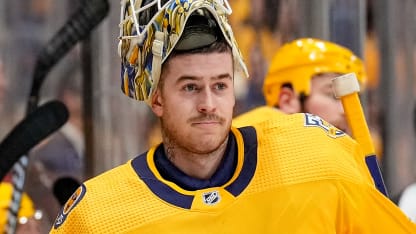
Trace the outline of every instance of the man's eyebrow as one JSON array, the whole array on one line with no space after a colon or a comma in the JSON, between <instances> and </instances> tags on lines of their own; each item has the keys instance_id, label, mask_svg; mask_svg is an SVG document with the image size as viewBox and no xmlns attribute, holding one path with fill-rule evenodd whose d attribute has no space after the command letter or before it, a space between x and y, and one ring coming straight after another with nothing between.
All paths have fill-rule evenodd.
<instances>
[{"instance_id":1,"label":"man's eyebrow","mask_svg":"<svg viewBox=\"0 0 416 234\"><path fill-rule=\"evenodd\" d=\"M224 73L226 74L222 74L216 77L213 78L215 79L232 79L232 76L228 73Z\"/></svg>"},{"instance_id":2,"label":"man's eyebrow","mask_svg":"<svg viewBox=\"0 0 416 234\"><path fill-rule=\"evenodd\" d=\"M201 77L188 75L184 75L180 77L179 78L176 82L177 83L183 82L186 81L194 81L204 79ZM211 79L217 80L226 79L232 79L232 77L229 73L225 73L217 76L212 77Z\"/></svg>"},{"instance_id":3,"label":"man's eyebrow","mask_svg":"<svg viewBox=\"0 0 416 234\"><path fill-rule=\"evenodd\" d=\"M177 79L176 83L180 83L186 81L191 81L203 79L200 77L192 76L184 75L180 77L178 78L180 79Z\"/></svg>"}]
</instances>

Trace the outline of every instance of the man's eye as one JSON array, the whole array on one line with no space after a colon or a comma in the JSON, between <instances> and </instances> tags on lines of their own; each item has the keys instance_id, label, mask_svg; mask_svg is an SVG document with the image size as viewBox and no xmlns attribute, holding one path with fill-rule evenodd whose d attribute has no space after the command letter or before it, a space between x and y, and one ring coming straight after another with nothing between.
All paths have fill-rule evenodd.
<instances>
[{"instance_id":1,"label":"man's eye","mask_svg":"<svg viewBox=\"0 0 416 234\"><path fill-rule=\"evenodd\" d=\"M187 84L189 85L185 85L184 88L185 91L189 91L188 92L197 90L197 86L193 84Z\"/></svg>"},{"instance_id":2,"label":"man's eye","mask_svg":"<svg viewBox=\"0 0 416 234\"><path fill-rule=\"evenodd\" d=\"M220 83L216 84L216 89L218 90L222 90L226 88L228 86L224 83Z\"/></svg>"}]
</instances>

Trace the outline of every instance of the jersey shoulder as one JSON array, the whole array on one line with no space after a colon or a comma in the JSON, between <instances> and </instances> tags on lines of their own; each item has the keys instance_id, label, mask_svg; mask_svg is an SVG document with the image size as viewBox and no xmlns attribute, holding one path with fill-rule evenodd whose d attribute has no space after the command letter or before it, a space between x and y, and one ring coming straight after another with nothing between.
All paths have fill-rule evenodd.
<instances>
[{"instance_id":1,"label":"jersey shoulder","mask_svg":"<svg viewBox=\"0 0 416 234\"><path fill-rule=\"evenodd\" d=\"M357 142L343 132L317 116L305 113L281 116L255 125L260 148L259 149L260 154L259 158L267 161L267 164L277 166L273 171L279 171L278 179L282 179L281 183L303 183L303 182L337 178L358 182L362 182L367 179L367 175L362 169L362 164L356 159L363 158L360 154L360 150Z\"/></svg>"},{"instance_id":2,"label":"jersey shoulder","mask_svg":"<svg viewBox=\"0 0 416 234\"><path fill-rule=\"evenodd\" d=\"M102 233L114 233L121 229L116 225L121 222L113 217L123 217L127 214L133 214L133 208L137 211L136 207L132 205L139 196L145 204L145 199L151 195L144 190L142 181L137 176L131 166L131 161L116 167L88 180L80 186L66 203L58 215L51 230L51 233L55 232L82 233L90 233L89 228L94 227L94 231L98 231ZM95 212L93 207L100 207L100 212ZM136 212L139 217L142 212ZM145 220L139 218L136 220Z\"/></svg>"},{"instance_id":3,"label":"jersey shoulder","mask_svg":"<svg viewBox=\"0 0 416 234\"><path fill-rule=\"evenodd\" d=\"M271 107L267 106L261 106L237 116L233 119L232 125L236 127L240 127L249 126L265 121L271 118L275 118L282 115L286 115L285 114L276 108Z\"/></svg>"}]
</instances>

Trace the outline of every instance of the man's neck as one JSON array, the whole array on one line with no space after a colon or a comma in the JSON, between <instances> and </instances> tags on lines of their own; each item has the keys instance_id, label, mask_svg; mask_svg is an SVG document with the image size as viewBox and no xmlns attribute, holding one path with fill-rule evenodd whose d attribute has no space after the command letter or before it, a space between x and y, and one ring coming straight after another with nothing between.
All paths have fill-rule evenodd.
<instances>
[{"instance_id":1,"label":"man's neck","mask_svg":"<svg viewBox=\"0 0 416 234\"><path fill-rule=\"evenodd\" d=\"M164 148L166 155L173 165L189 176L199 179L209 179L216 171L221 162L225 152L227 146L228 136L223 143L215 150L207 154L201 154L190 152L173 144L164 142L165 147Z\"/></svg>"}]
</instances>

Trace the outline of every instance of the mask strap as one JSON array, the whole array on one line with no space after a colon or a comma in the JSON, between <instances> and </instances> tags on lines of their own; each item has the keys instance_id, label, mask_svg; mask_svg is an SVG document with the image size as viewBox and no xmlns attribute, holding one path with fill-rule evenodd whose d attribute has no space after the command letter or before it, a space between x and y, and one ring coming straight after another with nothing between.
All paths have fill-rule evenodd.
<instances>
[{"instance_id":1,"label":"mask strap","mask_svg":"<svg viewBox=\"0 0 416 234\"><path fill-rule=\"evenodd\" d=\"M147 101L150 102L151 98L152 97L154 92L157 88L160 77L161 71L162 60L164 41L164 33L160 31L156 31L155 34L155 38L153 42L152 50L153 56L152 65L152 69L151 74L153 82L151 86L150 94Z\"/></svg>"}]
</instances>

